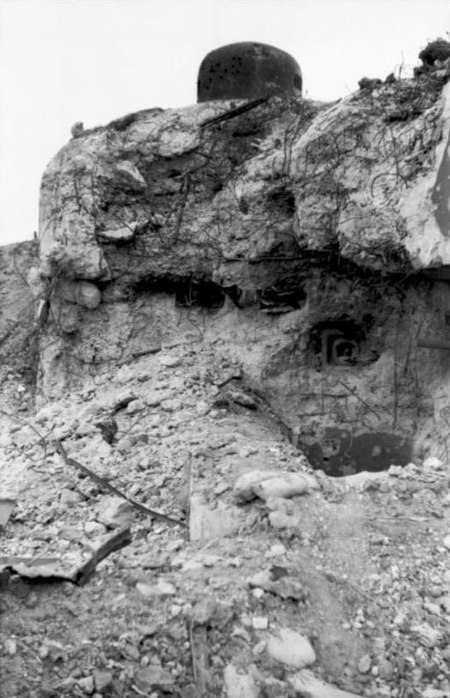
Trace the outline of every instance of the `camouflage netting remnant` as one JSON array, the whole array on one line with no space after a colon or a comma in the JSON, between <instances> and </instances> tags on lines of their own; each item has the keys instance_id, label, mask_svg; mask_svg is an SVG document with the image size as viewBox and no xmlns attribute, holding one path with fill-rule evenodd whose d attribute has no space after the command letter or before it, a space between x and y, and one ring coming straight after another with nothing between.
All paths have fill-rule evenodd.
<instances>
[{"instance_id":1,"label":"camouflage netting remnant","mask_svg":"<svg viewBox=\"0 0 450 698\"><path fill-rule=\"evenodd\" d=\"M243 42L223 46L209 53L202 62L199 70L198 81L198 102L202 102L220 99L247 99L275 95L283 95L301 96L302 84L302 77L300 68L296 61L287 53L277 48L265 44L250 42Z\"/></svg>"}]
</instances>

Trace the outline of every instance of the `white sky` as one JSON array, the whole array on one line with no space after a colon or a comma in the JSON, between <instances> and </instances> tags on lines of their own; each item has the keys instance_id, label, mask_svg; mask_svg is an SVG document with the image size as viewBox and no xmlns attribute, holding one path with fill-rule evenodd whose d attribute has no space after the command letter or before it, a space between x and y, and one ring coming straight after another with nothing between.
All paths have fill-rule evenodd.
<instances>
[{"instance_id":1,"label":"white sky","mask_svg":"<svg viewBox=\"0 0 450 698\"><path fill-rule=\"evenodd\" d=\"M75 121L83 121L86 129L138 110L153 107L177 107L195 103L197 70L207 52L222 45L238 41L258 41L271 44L288 52L299 62L303 73L305 97L329 101L342 97L357 89L357 81L363 76L383 78L402 64L410 71L418 63L417 54L429 41L439 36L447 38L450 27L450 0L0 0L0 244L30 239L37 228L39 183L46 164L70 138L70 128Z\"/></svg>"}]
</instances>

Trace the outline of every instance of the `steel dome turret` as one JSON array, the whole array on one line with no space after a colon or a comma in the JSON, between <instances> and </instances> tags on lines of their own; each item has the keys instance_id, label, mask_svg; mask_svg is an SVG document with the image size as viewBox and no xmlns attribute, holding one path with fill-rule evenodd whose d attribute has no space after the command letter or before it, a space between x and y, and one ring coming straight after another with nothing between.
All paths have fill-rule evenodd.
<instances>
[{"instance_id":1,"label":"steel dome turret","mask_svg":"<svg viewBox=\"0 0 450 698\"><path fill-rule=\"evenodd\" d=\"M261 43L249 42L243 42L226 45L207 54L200 66L198 77L197 102L217 100L240 99L250 99L274 95L288 95L300 97L302 88L302 77L299 65L289 54L275 47Z\"/></svg>"}]
</instances>

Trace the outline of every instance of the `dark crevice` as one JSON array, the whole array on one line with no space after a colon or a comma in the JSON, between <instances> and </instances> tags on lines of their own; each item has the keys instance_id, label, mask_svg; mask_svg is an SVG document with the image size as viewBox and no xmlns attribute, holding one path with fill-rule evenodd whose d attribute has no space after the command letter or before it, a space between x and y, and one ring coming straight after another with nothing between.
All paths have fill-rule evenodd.
<instances>
[{"instance_id":1,"label":"dark crevice","mask_svg":"<svg viewBox=\"0 0 450 698\"><path fill-rule=\"evenodd\" d=\"M199 307L211 310L222 308L225 302L225 294L220 286L208 280L198 279L194 279L190 277L170 277L160 278L153 276L149 276L140 280L133 285L132 290L135 295L164 293L175 296L175 306L184 308Z\"/></svg>"},{"instance_id":2,"label":"dark crevice","mask_svg":"<svg viewBox=\"0 0 450 698\"><path fill-rule=\"evenodd\" d=\"M267 197L270 207L287 216L294 216L296 209L295 197L290 189L283 184L269 190Z\"/></svg>"}]
</instances>

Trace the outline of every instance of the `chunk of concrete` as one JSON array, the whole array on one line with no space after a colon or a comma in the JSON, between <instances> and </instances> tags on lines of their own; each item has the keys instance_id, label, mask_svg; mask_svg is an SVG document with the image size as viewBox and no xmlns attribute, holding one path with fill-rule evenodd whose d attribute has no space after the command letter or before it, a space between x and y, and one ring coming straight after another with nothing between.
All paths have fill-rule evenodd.
<instances>
[{"instance_id":1,"label":"chunk of concrete","mask_svg":"<svg viewBox=\"0 0 450 698\"><path fill-rule=\"evenodd\" d=\"M315 677L311 671L307 670L302 670L289 678L289 684L295 690L295 695L299 698L362 698L358 695L347 691L344 691Z\"/></svg>"},{"instance_id":2,"label":"chunk of concrete","mask_svg":"<svg viewBox=\"0 0 450 698\"><path fill-rule=\"evenodd\" d=\"M225 668L224 675L224 680L227 698L258 698L261 696L261 692L259 688L256 684L252 676L247 674L239 674L236 669L231 663Z\"/></svg>"},{"instance_id":3,"label":"chunk of concrete","mask_svg":"<svg viewBox=\"0 0 450 698\"><path fill-rule=\"evenodd\" d=\"M307 638L288 628L281 628L276 635L271 635L267 642L267 651L271 658L281 663L300 669L312 664L316 661L316 656L313 648Z\"/></svg>"},{"instance_id":4,"label":"chunk of concrete","mask_svg":"<svg viewBox=\"0 0 450 698\"><path fill-rule=\"evenodd\" d=\"M274 497L280 497L287 498L306 493L315 487L315 481L311 477L304 474L282 471L266 471L256 470L244 474L236 481L234 489L234 496L238 502L246 502L256 498L264 500Z\"/></svg>"},{"instance_id":5,"label":"chunk of concrete","mask_svg":"<svg viewBox=\"0 0 450 698\"><path fill-rule=\"evenodd\" d=\"M116 496L104 496L98 503L96 507L98 520L110 528L119 528L128 526L132 523L133 506L125 500Z\"/></svg>"},{"instance_id":6,"label":"chunk of concrete","mask_svg":"<svg viewBox=\"0 0 450 698\"><path fill-rule=\"evenodd\" d=\"M99 237L103 238L109 242L116 243L123 243L132 241L136 234L138 226L138 222L134 222L130 224L116 229L112 229L104 230L99 232Z\"/></svg>"},{"instance_id":7,"label":"chunk of concrete","mask_svg":"<svg viewBox=\"0 0 450 698\"><path fill-rule=\"evenodd\" d=\"M88 309L96 309L100 304L102 299L101 292L95 284L84 280L79 281L77 280L61 280L57 287L57 294L61 296L64 300L77 304Z\"/></svg>"}]
</instances>

